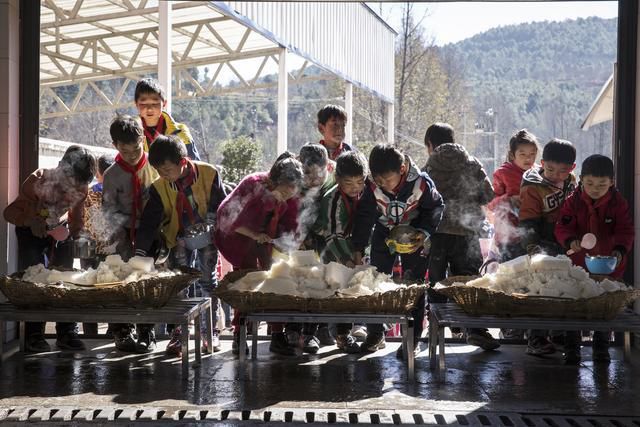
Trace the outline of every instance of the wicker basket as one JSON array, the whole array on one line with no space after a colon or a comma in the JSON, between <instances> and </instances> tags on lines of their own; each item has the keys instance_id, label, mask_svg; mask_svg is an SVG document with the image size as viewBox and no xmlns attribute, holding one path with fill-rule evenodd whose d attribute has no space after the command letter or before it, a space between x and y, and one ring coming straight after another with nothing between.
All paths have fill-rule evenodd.
<instances>
[{"instance_id":1,"label":"wicker basket","mask_svg":"<svg viewBox=\"0 0 640 427\"><path fill-rule=\"evenodd\" d=\"M80 286L67 283L62 286L58 284L39 284L21 280L23 272L0 278L0 290L12 304L20 307L31 308L54 307L104 307L108 306L149 307L157 308L162 307L192 282L202 276L199 271L187 268L180 268L182 274L170 277L160 277L109 286L98 286L94 287Z\"/></svg>"},{"instance_id":2,"label":"wicker basket","mask_svg":"<svg viewBox=\"0 0 640 427\"><path fill-rule=\"evenodd\" d=\"M439 282L447 288L436 289L438 292L453 300L467 313L473 315L486 315L553 318L597 319L610 320L615 318L624 308L628 304L640 296L640 290L632 289L606 293L596 297L585 299L574 299L554 297L510 295L488 289L469 286L449 286L456 282L465 283L478 277L476 276L453 276ZM596 280L602 280L603 276L592 276Z\"/></svg>"},{"instance_id":3,"label":"wicker basket","mask_svg":"<svg viewBox=\"0 0 640 427\"><path fill-rule=\"evenodd\" d=\"M305 298L297 296L270 293L254 292L245 292L230 290L229 285L243 277L249 272L254 270L239 270L228 273L220 283L214 294L222 300L242 312L258 312L279 311L317 313L357 313L402 314L410 312L416 305L420 297L424 294L426 289L426 285L414 285L383 293L379 293L368 296L349 297L336 293L334 297L324 298Z\"/></svg>"}]
</instances>

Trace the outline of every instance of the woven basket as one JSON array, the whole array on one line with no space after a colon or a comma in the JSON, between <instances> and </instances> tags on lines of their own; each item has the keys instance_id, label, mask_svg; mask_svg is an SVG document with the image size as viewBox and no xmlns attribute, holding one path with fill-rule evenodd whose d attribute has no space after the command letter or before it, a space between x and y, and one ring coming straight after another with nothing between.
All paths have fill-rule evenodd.
<instances>
[{"instance_id":1,"label":"woven basket","mask_svg":"<svg viewBox=\"0 0 640 427\"><path fill-rule=\"evenodd\" d=\"M427 286L421 285L408 286L392 291L365 296L354 297L337 294L328 298L305 298L297 296L270 293L254 292L245 292L229 290L229 286L252 270L238 270L227 274L215 291L216 296L241 312L259 312L278 311L318 313L357 313L402 314L410 312L416 305L419 299L425 292Z\"/></svg>"},{"instance_id":2,"label":"woven basket","mask_svg":"<svg viewBox=\"0 0 640 427\"><path fill-rule=\"evenodd\" d=\"M165 305L182 290L202 275L199 271L187 268L180 268L182 274L170 277L160 277L103 287L94 287L80 286L67 283L62 286L58 284L39 284L21 280L24 273L20 272L0 278L0 290L12 304L20 307L31 308L62 307L104 307L108 306L147 307L159 308Z\"/></svg>"},{"instance_id":3,"label":"woven basket","mask_svg":"<svg viewBox=\"0 0 640 427\"><path fill-rule=\"evenodd\" d=\"M488 289L469 286L449 286L456 282L465 283L478 277L476 276L453 276L439 282L447 288L441 288L436 291L446 296L456 302L467 313L471 315L493 315L509 317L573 318L578 319L593 319L612 320L631 302L640 296L640 290L632 289L606 293L596 297L585 299L574 299L555 297L510 295ZM596 280L601 281L604 276L591 276Z\"/></svg>"}]
</instances>

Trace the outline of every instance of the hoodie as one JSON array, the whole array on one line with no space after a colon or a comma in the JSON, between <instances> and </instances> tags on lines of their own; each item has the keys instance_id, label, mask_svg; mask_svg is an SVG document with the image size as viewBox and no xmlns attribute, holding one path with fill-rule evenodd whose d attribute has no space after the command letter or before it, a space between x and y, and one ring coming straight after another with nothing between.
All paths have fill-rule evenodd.
<instances>
[{"instance_id":1,"label":"hoodie","mask_svg":"<svg viewBox=\"0 0 640 427\"><path fill-rule=\"evenodd\" d=\"M486 219L482 206L487 205L494 197L494 192L490 181L479 160L469 154L461 144L447 143L438 146L429 157L425 169L434 182L438 191L444 200L445 206L441 221L436 232L457 235L472 235L480 233Z\"/></svg>"}]
</instances>

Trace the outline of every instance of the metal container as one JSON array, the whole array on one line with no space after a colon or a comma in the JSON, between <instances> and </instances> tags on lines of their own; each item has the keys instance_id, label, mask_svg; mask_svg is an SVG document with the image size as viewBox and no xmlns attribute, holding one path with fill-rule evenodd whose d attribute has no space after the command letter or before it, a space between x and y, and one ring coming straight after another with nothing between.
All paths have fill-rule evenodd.
<instances>
[{"instance_id":1,"label":"metal container","mask_svg":"<svg viewBox=\"0 0 640 427\"><path fill-rule=\"evenodd\" d=\"M73 240L72 250L74 258L87 259L95 258L96 254L96 242L92 239L84 237L80 237Z\"/></svg>"},{"instance_id":2,"label":"metal container","mask_svg":"<svg viewBox=\"0 0 640 427\"><path fill-rule=\"evenodd\" d=\"M192 226L186 229L185 232L184 241L186 249L191 250L196 250L204 248L212 243L211 234L213 229L213 225L208 223L201 223Z\"/></svg>"}]
</instances>

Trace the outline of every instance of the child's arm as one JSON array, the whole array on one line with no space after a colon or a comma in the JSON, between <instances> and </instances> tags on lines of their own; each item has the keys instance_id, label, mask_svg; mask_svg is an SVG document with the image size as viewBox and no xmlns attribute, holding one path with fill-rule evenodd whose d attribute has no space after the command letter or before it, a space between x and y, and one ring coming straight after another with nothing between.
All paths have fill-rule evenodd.
<instances>
[{"instance_id":1,"label":"child's arm","mask_svg":"<svg viewBox=\"0 0 640 427\"><path fill-rule=\"evenodd\" d=\"M486 205L492 201L495 197L495 193L492 184L480 162L476 160L478 169L476 176L479 183L478 192L478 203L482 206Z\"/></svg>"},{"instance_id":2,"label":"child's arm","mask_svg":"<svg viewBox=\"0 0 640 427\"><path fill-rule=\"evenodd\" d=\"M87 196L88 186L85 194L81 201L80 201L70 208L68 212L68 222L69 234L73 237L77 237L84 227L84 212L85 208L84 203Z\"/></svg>"},{"instance_id":3,"label":"child's arm","mask_svg":"<svg viewBox=\"0 0 640 427\"><path fill-rule=\"evenodd\" d=\"M164 217L164 207L159 194L155 187L151 186L149 189L149 199L144 209L140 220L140 224L136 232L136 238L135 247L137 256L147 256L151 248Z\"/></svg>"},{"instance_id":4,"label":"child's arm","mask_svg":"<svg viewBox=\"0 0 640 427\"><path fill-rule=\"evenodd\" d=\"M616 209L616 213L614 233L614 256L618 256L615 252L617 251L620 255L621 260L628 252L632 250L635 233L633 222L627 201L620 196L618 199L620 204Z\"/></svg>"},{"instance_id":5,"label":"child's arm","mask_svg":"<svg viewBox=\"0 0 640 427\"><path fill-rule=\"evenodd\" d=\"M417 218L412 221L411 225L421 231L431 234L435 233L441 220L444 209L444 203L441 195L437 190L433 181L429 178L418 178L426 180L427 186L424 191L419 202L419 214Z\"/></svg>"},{"instance_id":6,"label":"child's arm","mask_svg":"<svg viewBox=\"0 0 640 427\"><path fill-rule=\"evenodd\" d=\"M185 145L187 150L188 156L191 160L201 161L198 151L196 147L189 129L185 124L175 122L176 129L172 134L179 137Z\"/></svg>"},{"instance_id":7,"label":"child's arm","mask_svg":"<svg viewBox=\"0 0 640 427\"><path fill-rule=\"evenodd\" d=\"M519 214L519 227L522 232L522 246L526 249L533 245L537 245L541 241L543 214L543 206L542 201L535 186L526 186L521 188L520 196L521 204Z\"/></svg>"},{"instance_id":8,"label":"child's arm","mask_svg":"<svg viewBox=\"0 0 640 427\"><path fill-rule=\"evenodd\" d=\"M574 196L569 197L563 204L560 209L560 212L554 230L554 234L557 242L565 248L575 249L580 247L580 241L581 237L578 232L577 216L575 202L575 193ZM571 244L578 240L578 246L573 245Z\"/></svg>"},{"instance_id":9,"label":"child's arm","mask_svg":"<svg viewBox=\"0 0 640 427\"><path fill-rule=\"evenodd\" d=\"M369 243L369 240L375 223L378 216L377 206L374 194L371 188L368 185L365 189L355 214L355 220L352 235L352 243L356 258L361 257Z\"/></svg>"},{"instance_id":10,"label":"child's arm","mask_svg":"<svg viewBox=\"0 0 640 427\"><path fill-rule=\"evenodd\" d=\"M287 200L286 203L287 207L280 218L278 225L278 235L290 233L296 233L298 226L299 200L296 196Z\"/></svg>"},{"instance_id":11,"label":"child's arm","mask_svg":"<svg viewBox=\"0 0 640 427\"><path fill-rule=\"evenodd\" d=\"M493 176L493 184L494 196L493 201L489 202L488 207L491 211L495 211L498 207L504 203L508 203L510 197L506 191L506 184L502 178L501 174L496 171Z\"/></svg>"},{"instance_id":12,"label":"child's arm","mask_svg":"<svg viewBox=\"0 0 640 427\"><path fill-rule=\"evenodd\" d=\"M209 201L207 216L211 216L215 218L217 210L220 205L227 195L226 194L220 174L216 171L210 194Z\"/></svg>"},{"instance_id":13,"label":"child's arm","mask_svg":"<svg viewBox=\"0 0 640 427\"><path fill-rule=\"evenodd\" d=\"M344 264L352 262L353 254L353 250L344 229L348 225L343 223L339 210L342 205L335 200L335 194L333 192L322 198L320 213L314 227L314 231L324 238L326 246L325 250L329 252L333 258Z\"/></svg>"}]
</instances>

